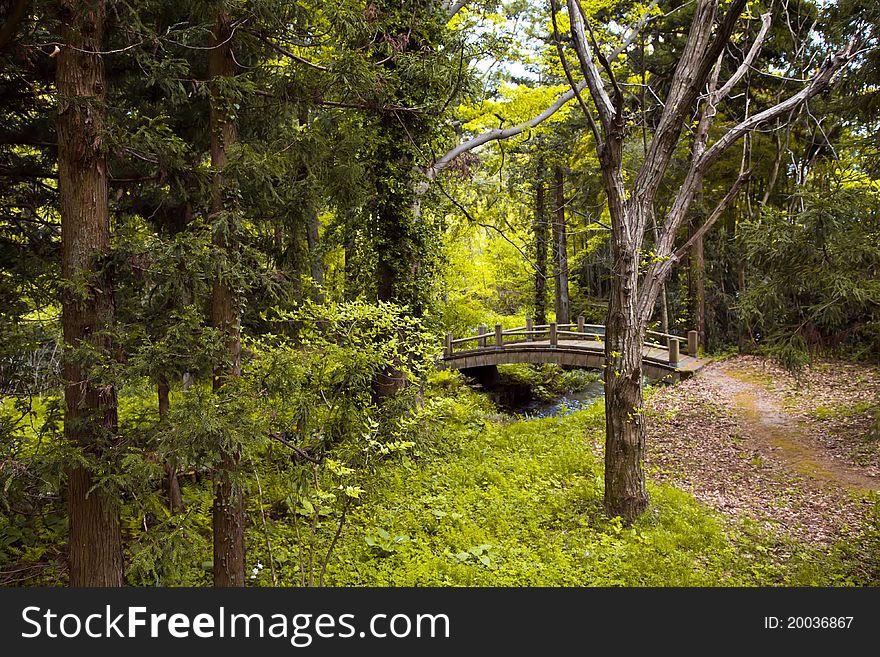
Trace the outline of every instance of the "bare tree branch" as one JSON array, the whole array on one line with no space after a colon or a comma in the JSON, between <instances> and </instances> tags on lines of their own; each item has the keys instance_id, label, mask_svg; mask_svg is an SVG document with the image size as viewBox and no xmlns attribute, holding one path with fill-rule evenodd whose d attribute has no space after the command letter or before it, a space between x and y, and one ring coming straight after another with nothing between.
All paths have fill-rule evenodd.
<instances>
[{"instance_id":1,"label":"bare tree branch","mask_svg":"<svg viewBox=\"0 0 880 657\"><path fill-rule=\"evenodd\" d=\"M671 260L673 263L679 261L690 249L697 240L703 237L708 230L712 227L731 204L735 200L742 188L748 181L751 175L751 171L747 170L741 173L733 185L727 193L717 205L701 227L680 247L674 253Z\"/></svg>"},{"instance_id":2,"label":"bare tree branch","mask_svg":"<svg viewBox=\"0 0 880 657\"><path fill-rule=\"evenodd\" d=\"M554 39L559 57L567 80L577 99L588 121L589 126L593 134L597 144L601 145L603 141L600 133L591 112L582 97L573 78L562 44L557 21L558 5L557 0L551 0L551 15L554 34Z\"/></svg>"},{"instance_id":3,"label":"bare tree branch","mask_svg":"<svg viewBox=\"0 0 880 657\"><path fill-rule=\"evenodd\" d=\"M469 4L470 0L459 0L456 2L451 1L453 0L449 0L443 3L443 7L447 13L447 20L451 20L459 11Z\"/></svg>"},{"instance_id":4,"label":"bare tree branch","mask_svg":"<svg viewBox=\"0 0 880 657\"><path fill-rule=\"evenodd\" d=\"M571 100L577 98L582 91L587 87L586 82L575 83L569 79L572 88L560 96L545 110L531 119L511 128L503 129L493 129L464 142L455 147L439 158L430 166L426 168L424 172L427 179L432 181L459 156L492 141L504 139L518 135L527 130L535 127L549 118ZM650 12L659 0L653 0L648 9L628 33L622 44L611 53L612 60L625 50L633 42L649 19ZM467 3L447 1L442 6L449 11L459 5L457 12ZM427 190L427 185L422 184L416 191L419 196ZM595 124L590 116L589 121ZM603 143L598 139L597 144ZM597 128L594 133L599 133Z\"/></svg>"},{"instance_id":5,"label":"bare tree branch","mask_svg":"<svg viewBox=\"0 0 880 657\"><path fill-rule=\"evenodd\" d=\"M748 0L733 0L713 40L712 31L718 0L699 0L692 23L690 33L672 79L670 90L657 129L646 154L645 160L636 177L633 197L652 201L656 195L686 119L686 115L690 112L700 90L708 78L713 67L726 46L746 5Z\"/></svg>"},{"instance_id":6,"label":"bare tree branch","mask_svg":"<svg viewBox=\"0 0 880 657\"><path fill-rule=\"evenodd\" d=\"M699 121L695 132L690 165L684 182L679 190L667 215L661 235L655 248L660 256L666 256L671 253L677 232L684 220L694 197L703 180L707 167L701 167L700 163L705 153L709 135L709 128L716 114L718 102L725 97L750 69L758 55L771 23L771 15L768 13L761 16L762 26L743 62L731 78L719 90L718 85L723 55L719 55L708 81L708 92L701 108Z\"/></svg>"},{"instance_id":7,"label":"bare tree branch","mask_svg":"<svg viewBox=\"0 0 880 657\"><path fill-rule=\"evenodd\" d=\"M558 97L556 101L545 110L536 116L515 126L504 129L493 129L472 138L460 144L435 161L436 162L425 170L426 177L430 180L436 179L437 175L459 156L491 141L509 138L520 134L526 130L535 127L552 116L567 103L575 97L576 89L571 89ZM587 84L580 82L576 88L578 92L584 89Z\"/></svg>"},{"instance_id":8,"label":"bare tree branch","mask_svg":"<svg viewBox=\"0 0 880 657\"><path fill-rule=\"evenodd\" d=\"M791 111L819 93L828 86L854 57L855 41L851 40L847 45L826 60L821 71L803 88L797 93L776 105L754 115L740 123L729 131L717 141L704 153L699 164L702 168L706 169L735 142L746 133L751 131L783 114Z\"/></svg>"},{"instance_id":9,"label":"bare tree branch","mask_svg":"<svg viewBox=\"0 0 880 657\"><path fill-rule=\"evenodd\" d=\"M611 63L622 53L626 51L639 35L646 24L650 19L650 13L658 3L659 0L653 0L644 13L634 26L630 29L620 45L609 54L608 59Z\"/></svg>"},{"instance_id":10,"label":"bare tree branch","mask_svg":"<svg viewBox=\"0 0 880 657\"><path fill-rule=\"evenodd\" d=\"M669 248L660 245L656 249L656 255L660 260L650 265L644 277L644 283L639 295L637 312L643 321L647 322L653 313L655 302L664 283L670 272L680 261L698 239L702 237L717 221L736 198L750 177L751 171L743 171L728 192L717 205L703 224L690 238L687 242L670 255ZM664 228L664 237L666 234L667 224Z\"/></svg>"},{"instance_id":11,"label":"bare tree branch","mask_svg":"<svg viewBox=\"0 0 880 657\"><path fill-rule=\"evenodd\" d=\"M714 104L719 94L710 89L694 139L693 153L688 171L668 213L656 250L659 256L666 256L672 253L676 235L686 216L696 191L711 165L742 136L784 114L789 114L802 104L823 90L853 57L854 42L850 42L847 46L828 60L825 68L797 93L771 107L744 120L729 131L707 150L706 146L710 121L714 115Z\"/></svg>"},{"instance_id":12,"label":"bare tree branch","mask_svg":"<svg viewBox=\"0 0 880 657\"><path fill-rule=\"evenodd\" d=\"M329 70L327 67L314 63L294 53L288 49L276 43L267 37L257 32L250 30L246 30L251 34L277 52L285 56L294 61L318 70L325 71Z\"/></svg>"},{"instance_id":13,"label":"bare tree branch","mask_svg":"<svg viewBox=\"0 0 880 657\"><path fill-rule=\"evenodd\" d=\"M660 238L655 248L658 258L669 258L659 266L649 268L645 287L640 294L639 312L643 315L652 313L657 288L671 269L697 237L705 233L729 205L747 181L749 172L743 172L734 185L701 229L685 246L673 252L675 237L687 213L696 190L711 165L742 136L770 121L791 112L827 87L847 64L855 57L855 41L851 40L845 47L827 59L821 71L799 92L769 108L746 119L727 132L707 150L696 149L684 182L669 212ZM704 120L709 116L704 112L694 147L699 147L700 140L705 138L705 134L699 134L704 130L708 133L708 124L703 127ZM716 92L710 90L710 100Z\"/></svg>"},{"instance_id":14,"label":"bare tree branch","mask_svg":"<svg viewBox=\"0 0 880 657\"><path fill-rule=\"evenodd\" d=\"M593 53L586 37L585 26L579 0L568 0L567 4L568 8L573 44L580 64L581 72L596 106L601 121L607 133L614 118L615 113L613 104L606 90L600 74L593 60Z\"/></svg>"},{"instance_id":15,"label":"bare tree branch","mask_svg":"<svg viewBox=\"0 0 880 657\"><path fill-rule=\"evenodd\" d=\"M715 94L714 101L716 103L727 96L732 89L748 72L754 63L761 50L763 43L771 25L771 14L768 12L761 16L762 25L749 51L741 64L733 75Z\"/></svg>"}]
</instances>

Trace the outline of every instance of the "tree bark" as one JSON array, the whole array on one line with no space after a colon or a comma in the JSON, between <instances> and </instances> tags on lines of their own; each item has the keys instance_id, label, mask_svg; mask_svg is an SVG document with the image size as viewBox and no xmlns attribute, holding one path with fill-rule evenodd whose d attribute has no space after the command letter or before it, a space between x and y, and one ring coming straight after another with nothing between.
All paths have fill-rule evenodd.
<instances>
[{"instance_id":1,"label":"tree bark","mask_svg":"<svg viewBox=\"0 0 880 657\"><path fill-rule=\"evenodd\" d=\"M211 130L212 202L212 216L224 229L214 229L213 243L227 263L233 258L237 245L235 221L221 221L222 214L229 212L225 202L225 181L223 171L228 161L228 149L237 141L236 127L216 82L217 78L234 76L235 64L232 56L229 18L225 13L219 12L213 34L213 46L208 55L209 77L212 81L210 117ZM246 519L243 490L235 480L239 457L237 450L221 455L214 471L214 502L212 512L213 542L213 571L214 585L218 587L243 587L245 583L245 557L244 528ZM227 363L215 369L213 385L215 391L219 390L229 378L241 376L240 321L236 291L230 287L229 279L217 276L212 285L211 321L213 326L219 328L226 335Z\"/></svg>"},{"instance_id":2,"label":"tree bark","mask_svg":"<svg viewBox=\"0 0 880 657\"><path fill-rule=\"evenodd\" d=\"M88 346L104 358L111 358L112 340L106 333L114 321L113 285L100 260L110 252L107 158L103 144L105 113L105 72L102 57L93 53L102 49L105 17L104 0L61 0L59 4L62 48L57 59L56 82L60 98L57 125L60 205L62 236L62 278L69 283L62 295L62 321L64 341L67 347L64 364L66 410L64 420L65 438L99 462L118 444L117 399L113 381L93 379L92 366L99 365L71 351ZM76 464L68 469L69 573L71 587L123 585L123 559L118 504L98 488L89 468Z\"/></svg>"},{"instance_id":3,"label":"tree bark","mask_svg":"<svg viewBox=\"0 0 880 657\"><path fill-rule=\"evenodd\" d=\"M324 264L322 256L319 249L319 219L317 210L313 203L310 199L308 206L305 210L306 215L307 241L309 254L310 272L313 284L313 292L312 297L315 302L320 303L324 303Z\"/></svg>"},{"instance_id":4,"label":"tree bark","mask_svg":"<svg viewBox=\"0 0 880 657\"><path fill-rule=\"evenodd\" d=\"M692 249L693 250L695 297L695 311L696 329L698 333L698 342L704 349L708 349L708 339L706 327L706 276L704 246L704 240L702 236L698 236L695 240Z\"/></svg>"},{"instance_id":5,"label":"tree bark","mask_svg":"<svg viewBox=\"0 0 880 657\"><path fill-rule=\"evenodd\" d=\"M568 272L567 243L567 226L565 212L564 181L564 175L562 167L558 165L554 167L555 179L555 214L553 224L553 240L555 303L556 322L560 324L570 324L570 306Z\"/></svg>"},{"instance_id":6,"label":"tree bark","mask_svg":"<svg viewBox=\"0 0 880 657\"><path fill-rule=\"evenodd\" d=\"M305 224L309 266L311 297L317 303L323 303L325 298L323 289L325 281L324 274L324 261L319 249L320 233L320 224L317 205L311 194L307 194L302 203L302 214ZM298 121L301 128L305 128L309 122L309 114L307 105L301 105L298 114ZM310 174L305 168L302 175L306 182Z\"/></svg>"},{"instance_id":7,"label":"tree bark","mask_svg":"<svg viewBox=\"0 0 880 657\"><path fill-rule=\"evenodd\" d=\"M380 120L380 136L376 154L376 199L373 209L376 226L376 292L379 301L390 302L408 308L408 315L417 319L424 315L428 298L426 293L425 266L426 251L424 226L420 216L420 197L416 190L412 148L410 142L412 134L403 122L408 120L397 116L385 115ZM379 402L394 396L407 387L408 379L402 359L398 356L374 377L372 388L375 401Z\"/></svg>"},{"instance_id":8,"label":"tree bark","mask_svg":"<svg viewBox=\"0 0 880 657\"><path fill-rule=\"evenodd\" d=\"M629 524L649 505L642 464L645 442L645 428L643 423L642 350L646 326L638 314L638 252L629 241L628 231L622 229L628 222L624 217L613 222L612 247L613 269L616 273L612 278L608 313L606 321L605 349L606 365L604 374L606 422L604 502L607 514L621 517Z\"/></svg>"},{"instance_id":9,"label":"tree bark","mask_svg":"<svg viewBox=\"0 0 880 657\"><path fill-rule=\"evenodd\" d=\"M343 284L345 300L349 301L356 298L357 283L356 266L356 234L354 226L354 218L350 212L346 219L346 229L343 247L343 252L344 262L343 266L344 280Z\"/></svg>"},{"instance_id":10,"label":"tree bark","mask_svg":"<svg viewBox=\"0 0 880 657\"><path fill-rule=\"evenodd\" d=\"M533 226L535 241L535 253L534 306L535 321L539 325L547 324L547 257L548 233L547 218L545 214L545 187L544 180L539 177L535 189L535 210ZM539 168L542 168L543 163L539 161Z\"/></svg>"}]
</instances>

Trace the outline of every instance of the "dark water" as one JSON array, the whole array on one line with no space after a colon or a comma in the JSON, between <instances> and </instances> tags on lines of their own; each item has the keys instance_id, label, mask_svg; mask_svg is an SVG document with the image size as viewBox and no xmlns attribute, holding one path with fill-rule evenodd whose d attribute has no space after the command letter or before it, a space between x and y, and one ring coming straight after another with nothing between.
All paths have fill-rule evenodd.
<instances>
[{"instance_id":1,"label":"dark water","mask_svg":"<svg viewBox=\"0 0 880 657\"><path fill-rule=\"evenodd\" d=\"M532 399L509 409L513 414L527 418L542 418L556 416L564 416L589 407L598 402L602 401L604 397L604 391L602 382L597 380L589 384L586 388L573 392L569 392L550 401Z\"/></svg>"}]
</instances>

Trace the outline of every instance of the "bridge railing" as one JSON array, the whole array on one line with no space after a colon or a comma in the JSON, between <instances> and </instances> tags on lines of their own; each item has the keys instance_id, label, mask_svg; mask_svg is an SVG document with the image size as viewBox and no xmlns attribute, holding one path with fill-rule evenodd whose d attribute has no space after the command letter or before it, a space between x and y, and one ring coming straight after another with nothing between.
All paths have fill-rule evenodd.
<instances>
[{"instance_id":1,"label":"bridge railing","mask_svg":"<svg viewBox=\"0 0 880 657\"><path fill-rule=\"evenodd\" d=\"M452 333L446 333L444 355L447 359L453 356L457 346L474 342L476 349L490 348L501 349L505 346L519 345L539 340L547 339L549 348L557 348L560 340L588 340L604 342L605 325L586 324L584 316L579 316L576 323L554 323L535 325L532 318L528 317L525 325L505 330L501 324L496 324L492 333L486 325L478 325L477 334L461 338L454 338ZM682 353L692 356L697 356L698 340L696 331L689 331L687 337L649 330L644 344L650 347L667 350L669 364L677 364Z\"/></svg>"}]
</instances>

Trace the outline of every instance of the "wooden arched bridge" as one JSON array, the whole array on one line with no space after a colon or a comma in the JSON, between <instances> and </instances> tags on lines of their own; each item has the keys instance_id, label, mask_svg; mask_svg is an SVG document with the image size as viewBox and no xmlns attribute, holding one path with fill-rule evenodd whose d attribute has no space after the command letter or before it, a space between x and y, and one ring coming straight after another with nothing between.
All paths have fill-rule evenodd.
<instances>
[{"instance_id":1,"label":"wooden arched bridge","mask_svg":"<svg viewBox=\"0 0 880 657\"><path fill-rule=\"evenodd\" d=\"M516 363L551 363L582 368L603 369L605 364L605 326L587 324L581 315L575 324L556 324L536 325L527 317L525 326L509 329L496 324L492 333L486 326L479 326L476 335L455 339L451 333L446 334L444 355L437 364L439 369L457 369L481 379L486 379L487 370L495 370L496 365ZM672 378L676 379L690 376L706 365L708 361L697 357L698 340L696 331L690 331L686 337L652 331L647 331L648 341L643 344L643 365L645 374L654 379Z\"/></svg>"}]
</instances>

